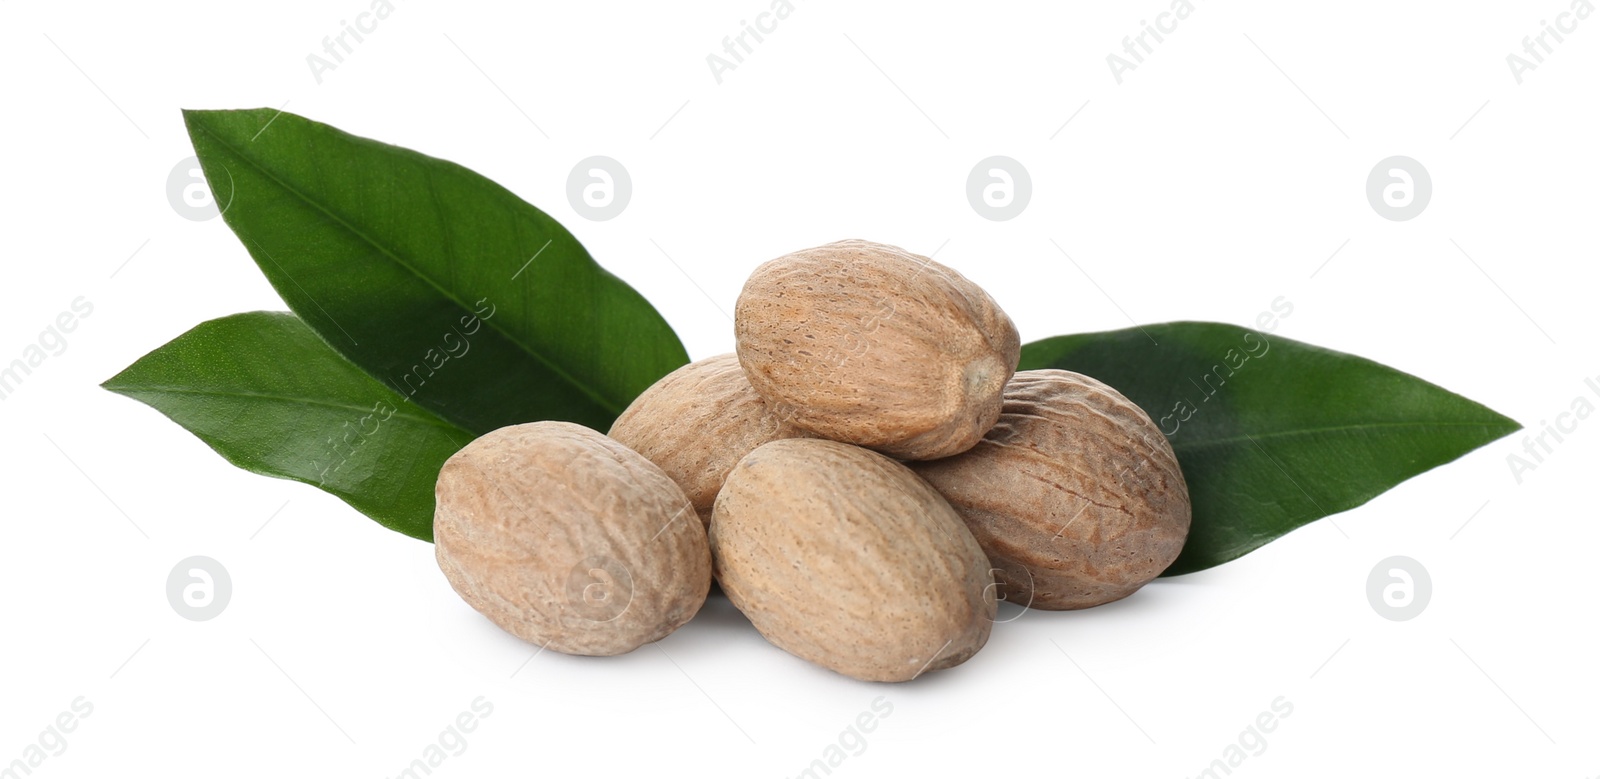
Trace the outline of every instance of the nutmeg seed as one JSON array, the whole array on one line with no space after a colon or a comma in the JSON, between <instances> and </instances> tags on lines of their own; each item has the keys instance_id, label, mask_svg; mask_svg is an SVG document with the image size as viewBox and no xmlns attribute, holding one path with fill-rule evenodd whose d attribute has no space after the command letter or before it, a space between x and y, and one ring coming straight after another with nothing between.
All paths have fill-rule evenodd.
<instances>
[{"instance_id":1,"label":"nutmeg seed","mask_svg":"<svg viewBox=\"0 0 1600 779\"><path fill-rule=\"evenodd\" d=\"M469 604L505 630L525 640L566 654L619 655L666 636L693 617L705 600L710 585L710 557L705 532L683 491L659 468L640 455L593 430L571 423L548 421L501 428L475 440L445 462L437 482L434 528L437 560L450 584Z\"/></svg>"},{"instance_id":2,"label":"nutmeg seed","mask_svg":"<svg viewBox=\"0 0 1600 779\"><path fill-rule=\"evenodd\" d=\"M769 641L797 656L854 678L871 681L903 681L966 661L987 642L997 605L988 559L954 510L927 484L899 462L860 447L819 439L786 439L765 444L747 455L731 472L715 504L710 535L718 580L730 599Z\"/></svg>"},{"instance_id":3,"label":"nutmeg seed","mask_svg":"<svg viewBox=\"0 0 1600 779\"><path fill-rule=\"evenodd\" d=\"M910 464L957 509L994 564L1004 600L1039 609L1080 609L1124 598L1158 576L1180 554L1192 519L1186 483L1169 442L1144 411L1110 387L1091 378L1062 370L1019 371L1006 388L1004 409L993 429L969 452L940 460Z\"/></svg>"},{"instance_id":4,"label":"nutmeg seed","mask_svg":"<svg viewBox=\"0 0 1600 779\"><path fill-rule=\"evenodd\" d=\"M713 504L729 471L749 452L769 441L793 437L809 437L809 433L784 422L751 386L733 353L728 353L690 363L663 377L633 401L612 426L608 435L661 467L685 492L704 524L709 525Z\"/></svg>"},{"instance_id":5,"label":"nutmeg seed","mask_svg":"<svg viewBox=\"0 0 1600 779\"><path fill-rule=\"evenodd\" d=\"M903 459L931 459L959 453L974 445L998 418L1004 386L1017 367L1021 343L1012 321L983 290L950 268L893 246L849 239L789 254L759 266L745 284L735 308L737 354L750 383L780 417L823 438L867 446Z\"/></svg>"}]
</instances>

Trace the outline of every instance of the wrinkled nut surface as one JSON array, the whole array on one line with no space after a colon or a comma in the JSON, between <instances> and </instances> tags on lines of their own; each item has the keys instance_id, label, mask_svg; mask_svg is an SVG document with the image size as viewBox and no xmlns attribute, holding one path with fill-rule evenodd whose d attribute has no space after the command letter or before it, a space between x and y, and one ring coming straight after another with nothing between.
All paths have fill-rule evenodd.
<instances>
[{"instance_id":1,"label":"wrinkled nut surface","mask_svg":"<svg viewBox=\"0 0 1600 779\"><path fill-rule=\"evenodd\" d=\"M810 436L806 432L782 421L765 403L746 378L735 355L730 353L689 363L659 380L642 394L617 418L608 435L646 457L665 471L684 490L704 524L709 525L714 500L728 474L741 458L762 444L783 438Z\"/></svg>"},{"instance_id":2,"label":"wrinkled nut surface","mask_svg":"<svg viewBox=\"0 0 1600 779\"><path fill-rule=\"evenodd\" d=\"M1006 388L1004 410L996 426L969 452L941 460L911 465L958 510L994 565L1004 599L1020 605L1056 610L1085 608L1124 598L1158 576L1180 554L1190 526L1190 501L1183 476L1168 441L1143 410L1105 384L1088 377L1062 370L1019 371Z\"/></svg>"},{"instance_id":3,"label":"wrinkled nut surface","mask_svg":"<svg viewBox=\"0 0 1600 779\"><path fill-rule=\"evenodd\" d=\"M710 581L710 555L705 532L680 488L654 464L620 444L588 428L564 422L540 422L503 428L482 436L447 460L437 481L434 529L437 561L452 586L468 603L506 631L527 641L565 653L583 655L617 655L662 638L692 618L706 599Z\"/></svg>"},{"instance_id":4,"label":"wrinkled nut surface","mask_svg":"<svg viewBox=\"0 0 1600 779\"><path fill-rule=\"evenodd\" d=\"M824 438L870 447L903 459L932 459L966 451L982 437L998 417L1004 386L1018 365L1020 340L1012 321L983 290L950 268L892 246L849 239L790 254L760 265L747 281L735 306L737 354L749 381L781 417Z\"/></svg>"},{"instance_id":5,"label":"wrinkled nut surface","mask_svg":"<svg viewBox=\"0 0 1600 779\"><path fill-rule=\"evenodd\" d=\"M887 457L852 445L816 439L785 439L765 444L746 456L730 474L715 505L710 536L719 583L734 604L771 643L799 657L849 676L866 681L903 681L964 662L986 643L997 606L988 559L954 510L934 490L903 465Z\"/></svg>"}]
</instances>

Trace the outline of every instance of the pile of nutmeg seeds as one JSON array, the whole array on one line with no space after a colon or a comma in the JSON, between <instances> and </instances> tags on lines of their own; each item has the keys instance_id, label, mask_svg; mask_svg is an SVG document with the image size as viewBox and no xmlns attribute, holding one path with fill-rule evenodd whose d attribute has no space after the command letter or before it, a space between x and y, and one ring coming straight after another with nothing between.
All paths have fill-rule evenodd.
<instances>
[{"instance_id":1,"label":"pile of nutmeg seeds","mask_svg":"<svg viewBox=\"0 0 1600 779\"><path fill-rule=\"evenodd\" d=\"M1036 609L1082 609L1126 597L1162 572L1180 553L1191 523L1188 491L1172 449L1147 414L1115 390L1091 378L1062 370L1017 371L1021 341L1011 320L982 289L946 266L888 245L850 239L790 254L760 265L743 288L735 309L737 353L702 359L665 376L635 400L607 434L552 420L502 428L481 437L450 458L439 474L434 528L437 560L456 592L499 626L524 640L565 653L614 656L658 640L690 620L705 602L713 580L768 641L799 657L860 680L902 681L962 663L987 643L999 599Z\"/></svg>"}]
</instances>

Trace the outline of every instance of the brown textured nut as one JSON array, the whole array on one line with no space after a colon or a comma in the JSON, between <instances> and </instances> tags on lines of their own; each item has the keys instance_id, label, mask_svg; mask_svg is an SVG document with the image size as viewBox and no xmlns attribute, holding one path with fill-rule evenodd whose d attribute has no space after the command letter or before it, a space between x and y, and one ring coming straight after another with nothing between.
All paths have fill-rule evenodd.
<instances>
[{"instance_id":1,"label":"brown textured nut","mask_svg":"<svg viewBox=\"0 0 1600 779\"><path fill-rule=\"evenodd\" d=\"M983 290L950 268L892 246L849 239L790 254L760 265L747 281L736 304L737 355L751 383L781 417L824 438L866 446L905 459L930 459L960 453L975 444L998 418L1004 385L1018 366L1020 340L1012 321Z\"/></svg>"},{"instance_id":2,"label":"brown textured nut","mask_svg":"<svg viewBox=\"0 0 1600 779\"><path fill-rule=\"evenodd\" d=\"M816 439L786 439L765 444L746 456L731 472L716 502L710 536L718 579L730 599L770 642L801 658L855 678L870 681L903 681L964 662L987 642L997 606L988 560L955 511L929 486L903 465L885 456L851 445Z\"/></svg>"},{"instance_id":3,"label":"brown textured nut","mask_svg":"<svg viewBox=\"0 0 1600 779\"><path fill-rule=\"evenodd\" d=\"M692 618L704 602L710 583L709 549L705 534L682 490L654 464L620 444L588 428L564 422L539 422L502 428L479 438L447 460L437 481L434 529L437 561L452 586L472 606L514 636L561 652L582 655L616 655L662 638Z\"/></svg>"},{"instance_id":4,"label":"brown textured nut","mask_svg":"<svg viewBox=\"0 0 1600 779\"><path fill-rule=\"evenodd\" d=\"M1036 608L1057 610L1085 608L1124 598L1160 574L1180 554L1190 526L1190 505L1186 484L1170 445L1144 411L1109 386L1086 376L1060 370L1019 371L1006 388L1004 410L997 424L974 449L944 460L911 464L960 512L996 568L996 578L1007 601Z\"/></svg>"},{"instance_id":5,"label":"brown textured nut","mask_svg":"<svg viewBox=\"0 0 1600 779\"><path fill-rule=\"evenodd\" d=\"M713 504L729 471L749 452L769 441L793 437L807 437L811 434L782 421L752 388L733 353L729 353L690 363L663 377L633 401L613 425L608 435L654 462L681 486L705 525L709 525Z\"/></svg>"}]
</instances>

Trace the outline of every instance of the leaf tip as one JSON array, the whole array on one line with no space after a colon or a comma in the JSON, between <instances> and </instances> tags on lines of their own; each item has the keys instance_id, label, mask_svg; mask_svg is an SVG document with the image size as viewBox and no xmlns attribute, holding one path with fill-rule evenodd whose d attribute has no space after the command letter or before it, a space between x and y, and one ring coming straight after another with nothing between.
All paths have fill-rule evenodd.
<instances>
[{"instance_id":1,"label":"leaf tip","mask_svg":"<svg viewBox=\"0 0 1600 779\"><path fill-rule=\"evenodd\" d=\"M1524 425L1518 421L1485 406L1486 410L1496 418L1495 430L1499 433L1491 440L1498 440L1512 435L1525 429Z\"/></svg>"},{"instance_id":2,"label":"leaf tip","mask_svg":"<svg viewBox=\"0 0 1600 779\"><path fill-rule=\"evenodd\" d=\"M126 385L121 381L126 373L128 369L124 370L98 384L101 389L118 394L125 394ZM129 368L134 367L130 365Z\"/></svg>"}]
</instances>

